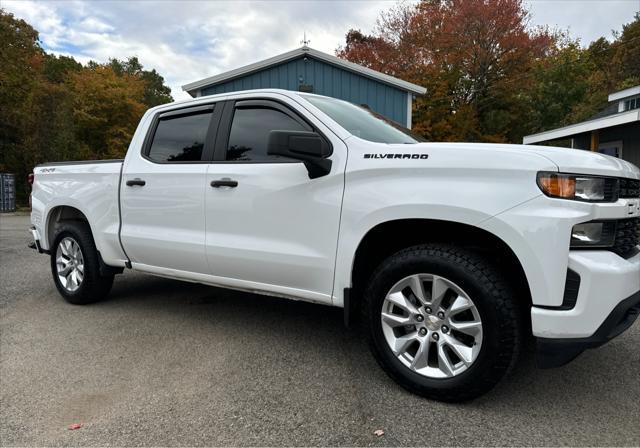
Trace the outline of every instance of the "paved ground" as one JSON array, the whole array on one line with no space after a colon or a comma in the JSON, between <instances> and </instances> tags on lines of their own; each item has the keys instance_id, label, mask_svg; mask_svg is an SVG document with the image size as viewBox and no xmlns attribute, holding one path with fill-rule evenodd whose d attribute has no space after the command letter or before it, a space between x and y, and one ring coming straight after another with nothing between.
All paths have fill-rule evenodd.
<instances>
[{"instance_id":1,"label":"paved ground","mask_svg":"<svg viewBox=\"0 0 640 448\"><path fill-rule=\"evenodd\" d=\"M0 445L409 445L640 445L640 324L604 348L586 353L571 365L552 371L537 371L530 360L525 360L511 377L489 395L465 405L447 405L418 398L399 388L379 369L356 333L343 329L340 309L226 291L130 273L118 277L109 301L86 307L69 306L58 296L49 275L48 258L26 249L28 216L0 215ZM85 426L70 432L66 426L79 421ZM379 428L387 433L379 439L372 433Z\"/></svg>"}]
</instances>

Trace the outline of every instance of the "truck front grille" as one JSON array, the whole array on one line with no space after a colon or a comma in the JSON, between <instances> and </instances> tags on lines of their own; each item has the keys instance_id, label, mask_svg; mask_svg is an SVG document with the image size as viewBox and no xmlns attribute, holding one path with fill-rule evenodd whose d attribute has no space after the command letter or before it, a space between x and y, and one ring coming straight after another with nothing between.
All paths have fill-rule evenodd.
<instances>
[{"instance_id":1,"label":"truck front grille","mask_svg":"<svg viewBox=\"0 0 640 448\"><path fill-rule=\"evenodd\" d=\"M640 198L640 180L625 178L619 178L619 198Z\"/></svg>"},{"instance_id":2,"label":"truck front grille","mask_svg":"<svg viewBox=\"0 0 640 448\"><path fill-rule=\"evenodd\" d=\"M612 250L620 256L627 258L633 255L638 250L637 247L640 243L640 218L630 218L617 221L615 243ZM640 180L627 178L619 178L619 198L628 198L626 199L640 198Z\"/></svg>"},{"instance_id":3,"label":"truck front grille","mask_svg":"<svg viewBox=\"0 0 640 448\"><path fill-rule=\"evenodd\" d=\"M615 242L611 250L621 256L626 258L632 255L637 250L636 246L640 245L640 218L632 218L628 219L622 219L617 221Z\"/></svg>"},{"instance_id":4,"label":"truck front grille","mask_svg":"<svg viewBox=\"0 0 640 448\"><path fill-rule=\"evenodd\" d=\"M620 179L616 178L605 178L604 189L604 195L603 202L614 202L618 200L620 192Z\"/></svg>"}]
</instances>

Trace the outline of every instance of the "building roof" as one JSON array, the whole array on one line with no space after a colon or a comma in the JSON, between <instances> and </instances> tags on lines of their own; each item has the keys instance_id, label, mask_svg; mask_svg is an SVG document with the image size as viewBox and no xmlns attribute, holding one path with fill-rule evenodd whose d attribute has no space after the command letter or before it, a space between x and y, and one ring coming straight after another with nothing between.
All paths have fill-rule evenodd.
<instances>
[{"instance_id":1,"label":"building roof","mask_svg":"<svg viewBox=\"0 0 640 448\"><path fill-rule=\"evenodd\" d=\"M640 95L640 85L639 85L621 91L615 92L609 95L608 101L618 101L636 95Z\"/></svg>"},{"instance_id":2,"label":"building roof","mask_svg":"<svg viewBox=\"0 0 640 448\"><path fill-rule=\"evenodd\" d=\"M523 144L529 144L560 139L587 132L633 122L640 121L640 109L633 110L603 117L556 129L526 136L523 139Z\"/></svg>"},{"instance_id":3,"label":"building roof","mask_svg":"<svg viewBox=\"0 0 640 448\"><path fill-rule=\"evenodd\" d=\"M310 57L378 81L405 91L417 94L422 94L426 93L426 88L417 85L345 60L336 57L319 51L306 46L302 46L291 51L229 71L193 82L182 86L182 90L187 92L193 96L199 89L224 82L229 80L256 72L271 66L279 64L304 56Z\"/></svg>"},{"instance_id":4,"label":"building roof","mask_svg":"<svg viewBox=\"0 0 640 448\"><path fill-rule=\"evenodd\" d=\"M606 107L595 114L588 119L590 120L600 118L617 114L619 111L619 105L617 101L612 101L614 102L609 102Z\"/></svg>"},{"instance_id":5,"label":"building roof","mask_svg":"<svg viewBox=\"0 0 640 448\"><path fill-rule=\"evenodd\" d=\"M592 116L589 120L579 123L539 133L526 136L523 139L523 144L529 144L565 138L582 133L637 121L640 121L640 109L635 109L624 112L621 102L627 98L640 95L640 85L612 93L608 97L609 102L605 108Z\"/></svg>"}]
</instances>

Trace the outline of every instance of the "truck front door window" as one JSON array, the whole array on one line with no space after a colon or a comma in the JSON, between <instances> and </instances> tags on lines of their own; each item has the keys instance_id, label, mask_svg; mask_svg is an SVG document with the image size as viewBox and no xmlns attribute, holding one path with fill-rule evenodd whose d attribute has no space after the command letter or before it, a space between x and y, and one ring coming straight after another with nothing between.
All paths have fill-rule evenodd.
<instances>
[{"instance_id":1,"label":"truck front door window","mask_svg":"<svg viewBox=\"0 0 640 448\"><path fill-rule=\"evenodd\" d=\"M263 108L239 108L235 110L229 138L227 153L227 161L261 161L278 159L278 156L267 156L267 145L269 132L273 130L282 130L303 131L307 130L299 123L284 113L275 109L261 107Z\"/></svg>"},{"instance_id":2,"label":"truck front door window","mask_svg":"<svg viewBox=\"0 0 640 448\"><path fill-rule=\"evenodd\" d=\"M200 161L201 159L208 128L211 118L212 110L174 117L161 118L158 123L149 152L148 157L153 161L161 163L179 162Z\"/></svg>"}]
</instances>

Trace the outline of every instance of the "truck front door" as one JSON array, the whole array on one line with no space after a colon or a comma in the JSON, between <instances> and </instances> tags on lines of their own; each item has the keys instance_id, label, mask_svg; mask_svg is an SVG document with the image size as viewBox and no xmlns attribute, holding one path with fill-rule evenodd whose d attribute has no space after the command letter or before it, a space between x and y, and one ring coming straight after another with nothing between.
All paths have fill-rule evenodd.
<instances>
[{"instance_id":1,"label":"truck front door","mask_svg":"<svg viewBox=\"0 0 640 448\"><path fill-rule=\"evenodd\" d=\"M329 130L311 117L305 118L294 110L294 105L266 99L230 101L226 103L218 132L214 160L207 171L206 204L206 252L212 275L216 276L220 284L252 290L258 290L327 303L331 301L346 157L346 146ZM317 131L326 138L333 148L331 173L311 180L303 162L267 155L267 139L271 130Z\"/></svg>"}]
</instances>

